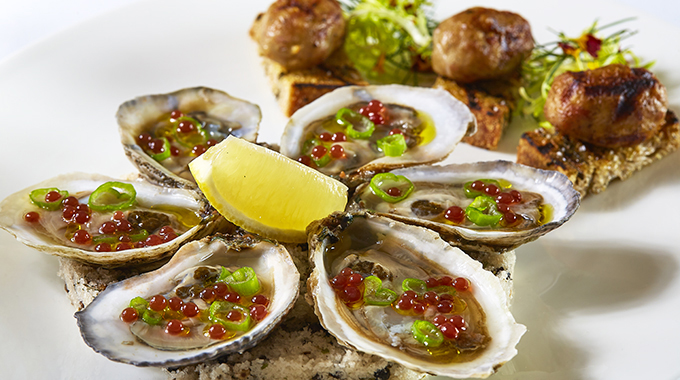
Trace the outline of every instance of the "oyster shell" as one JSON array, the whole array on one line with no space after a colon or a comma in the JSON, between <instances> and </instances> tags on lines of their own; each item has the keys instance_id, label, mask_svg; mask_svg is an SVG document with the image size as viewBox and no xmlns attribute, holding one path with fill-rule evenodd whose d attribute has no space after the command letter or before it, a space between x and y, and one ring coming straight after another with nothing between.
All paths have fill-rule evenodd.
<instances>
[{"instance_id":1,"label":"oyster shell","mask_svg":"<svg viewBox=\"0 0 680 380\"><path fill-rule=\"evenodd\" d=\"M196 363L234 352L241 352L255 345L273 329L293 306L299 292L299 274L288 252L283 246L265 241L256 240L252 235L236 236L217 235L184 245L166 265L156 270L110 285L83 310L75 314L83 338L88 345L111 360L141 366L158 366L171 367ZM188 328L186 333L174 336L165 333L163 324L156 326L138 327L146 323L138 321L129 325L120 319L121 313L135 297L149 298L157 294L168 294L168 298L177 294L179 287L196 282L194 269L212 268L221 266L230 269L247 266L253 268L263 288L269 293L267 315L247 331L235 337L223 339L211 339L205 336L203 313L206 306L199 297L192 297L202 311L196 318L180 317ZM187 348L181 348L185 339Z\"/></svg>"},{"instance_id":2,"label":"oyster shell","mask_svg":"<svg viewBox=\"0 0 680 380\"><path fill-rule=\"evenodd\" d=\"M314 298L315 311L324 327L344 345L367 353L374 354L421 372L458 378L489 376L502 364L510 360L517 352L515 347L526 330L524 326L516 323L510 311L508 298L498 278L460 250L446 243L433 231L420 227L408 225L388 218L363 213L359 214L336 214L310 225L309 249L313 270L307 285ZM466 278L471 285L469 289L459 294L467 301L465 318L468 324L459 337L443 346L427 348L417 343L408 326L417 319L432 319L437 310L429 306L422 316L403 315L394 311L395 306L385 307L361 305L350 308L336 294L329 281L344 267L353 267L363 275L367 272L383 279L383 288L397 289L404 278L425 278L442 275Z\"/></svg>"},{"instance_id":3,"label":"oyster shell","mask_svg":"<svg viewBox=\"0 0 680 380\"><path fill-rule=\"evenodd\" d=\"M323 173L339 179L352 186L376 173L413 165L431 163L443 160L466 134L473 133L476 127L475 119L467 107L444 90L395 85L383 86L348 86L337 89L321 97L295 112L286 127L280 142L281 153L295 160L305 154L305 143L324 131L343 130L334 120L336 113L342 108L358 108L375 99L381 101L386 107L391 106L395 108L389 112L396 114L395 120L386 120L384 126L377 126L371 139L386 135L393 128L401 129L406 135L413 134L410 145L404 153L399 156L390 157L383 154L372 140L351 139L333 144L343 146L345 158L334 160L319 169Z\"/></svg>"},{"instance_id":4,"label":"oyster shell","mask_svg":"<svg viewBox=\"0 0 680 380\"><path fill-rule=\"evenodd\" d=\"M121 104L116 114L121 140L127 156L147 179L156 184L169 187L192 188L197 187L187 166L195 156L188 151L165 159L159 162L155 160L139 145L138 136L143 133L148 133L162 123L170 125L169 116L172 111L177 110L200 121L208 136L218 142L230 135L245 139L252 142L256 141L262 112L258 106L247 101L235 98L224 92L206 87L197 87L184 89L168 94L142 96Z\"/></svg>"},{"instance_id":5,"label":"oyster shell","mask_svg":"<svg viewBox=\"0 0 680 380\"><path fill-rule=\"evenodd\" d=\"M391 171L392 174L404 176L414 183L414 190L407 198L395 203L389 203L382 200L372 192L368 182L358 187L348 206L348 210L354 211L365 210L411 224L421 225L436 231L455 246L465 250L491 253L495 252L500 253L514 249L523 244L532 241L565 223L579 207L580 197L567 177L558 172L537 169L507 161L492 161L463 164L454 164L442 166L418 166ZM514 207L525 208L518 215L522 214L527 222L513 227L478 227L472 223L456 225L445 220L443 214L447 208L456 205L464 209L474 200L465 197L462 187L466 182L479 179L495 179L511 184L511 189L528 192L522 202ZM547 216L548 220L541 220Z\"/></svg>"},{"instance_id":6,"label":"oyster shell","mask_svg":"<svg viewBox=\"0 0 680 380\"><path fill-rule=\"evenodd\" d=\"M73 173L58 176L17 192L9 196L0 203L0 226L24 244L50 254L93 264L109 266L129 265L159 260L172 254L184 243L190 240L199 238L227 225L227 221L217 214L199 192L192 190L160 187L143 180L120 180L97 174ZM136 192L135 206L125 210L127 220L133 223L138 223L151 234L166 225L174 226L178 235L175 239L158 245L111 252L98 252L94 250L95 244L82 245L72 242L71 237L76 230L85 228L93 237L105 221L112 221L113 211L92 212L87 223L79 224L64 220L61 206L55 211L44 210L31 203L29 194L32 190L53 187L66 191L86 204L91 193L101 185L110 181L115 181L133 185ZM28 223L23 217L31 210L40 213L40 220L35 223Z\"/></svg>"}]
</instances>

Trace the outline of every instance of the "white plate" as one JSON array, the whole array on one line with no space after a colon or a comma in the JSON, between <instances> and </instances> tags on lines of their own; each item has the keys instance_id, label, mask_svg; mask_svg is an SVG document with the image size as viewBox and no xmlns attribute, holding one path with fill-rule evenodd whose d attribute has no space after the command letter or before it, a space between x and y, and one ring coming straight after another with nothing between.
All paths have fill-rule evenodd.
<instances>
[{"instance_id":1,"label":"white plate","mask_svg":"<svg viewBox=\"0 0 680 380\"><path fill-rule=\"evenodd\" d=\"M0 64L0 123L3 132L0 144L0 198L55 175L73 171L96 172L117 177L135 170L124 156L113 115L121 102L140 95L167 92L190 86L202 85L217 88L261 105L263 116L261 141L277 142L285 122L262 72L255 45L246 34L256 13L265 9L270 1L207 1L154 0L137 3L69 29ZM555 232L518 249L514 311L517 319L530 329L519 344L519 355L491 378L497 379L676 379L680 374L680 322L680 284L678 273L680 266L680 155L676 153L634 175L630 180L612 185L604 194L587 198L573 219ZM3 378L20 379L56 378L71 379L165 378L159 369L139 368L110 362L84 345L72 316L74 310L65 297L56 259L23 246L5 232L0 233L0 340L0 366ZM636 14L632 9L607 2L579 1L497 1L481 2L489 6L516 11L530 20L537 42L554 40L547 27L576 35L598 17L605 23ZM671 108L680 112L679 29L645 16L628 25L641 32L626 43L645 59L658 61L654 69L669 91ZM514 161L516 140L521 127L506 135L498 153L461 145L448 161L456 162L502 158ZM440 1L438 19L473 5L465 1Z\"/></svg>"}]
</instances>

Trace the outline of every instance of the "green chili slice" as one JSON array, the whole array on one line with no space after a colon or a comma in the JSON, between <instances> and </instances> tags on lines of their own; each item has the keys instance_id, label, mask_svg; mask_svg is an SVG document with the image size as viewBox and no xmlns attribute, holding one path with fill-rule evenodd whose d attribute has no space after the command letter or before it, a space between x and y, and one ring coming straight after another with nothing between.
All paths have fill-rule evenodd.
<instances>
[{"instance_id":1,"label":"green chili slice","mask_svg":"<svg viewBox=\"0 0 680 380\"><path fill-rule=\"evenodd\" d=\"M396 203L408 197L414 189L414 185L407 177L390 173L380 173L373 176L369 185L373 193L385 201L391 203ZM387 190L394 187L398 188L401 192L401 195L397 196L388 195Z\"/></svg>"},{"instance_id":2,"label":"green chili slice","mask_svg":"<svg viewBox=\"0 0 680 380\"><path fill-rule=\"evenodd\" d=\"M392 290L382 287L382 281L377 276L369 276L364 279L364 291L363 295L365 303L369 305L384 306L388 306L398 298L398 295Z\"/></svg>"},{"instance_id":3,"label":"green chili slice","mask_svg":"<svg viewBox=\"0 0 680 380\"><path fill-rule=\"evenodd\" d=\"M346 132L347 136L353 139L367 139L371 137L375 129L375 124L366 117L347 108L341 108L336 114L335 121L346 128Z\"/></svg>"},{"instance_id":4,"label":"green chili slice","mask_svg":"<svg viewBox=\"0 0 680 380\"><path fill-rule=\"evenodd\" d=\"M221 271L219 276L217 280L216 281L220 282L224 282L228 276L229 277L231 274L231 272L225 267L221 267Z\"/></svg>"},{"instance_id":5,"label":"green chili slice","mask_svg":"<svg viewBox=\"0 0 680 380\"><path fill-rule=\"evenodd\" d=\"M32 203L39 207L50 211L54 211L59 209L64 198L70 194L66 191L62 191L57 188L43 188L34 190L29 193L29 197ZM46 202L45 197L50 191L57 191L61 196L59 199L53 202Z\"/></svg>"},{"instance_id":6,"label":"green chili slice","mask_svg":"<svg viewBox=\"0 0 680 380\"><path fill-rule=\"evenodd\" d=\"M427 290L427 285L425 281L419 279L411 278L405 278L402 283L402 288L405 292L410 290L415 292L419 294L419 295L424 294Z\"/></svg>"},{"instance_id":7,"label":"green chili slice","mask_svg":"<svg viewBox=\"0 0 680 380\"><path fill-rule=\"evenodd\" d=\"M420 320L416 320L413 324L411 329L414 338L420 343L427 347L437 347L443 343L444 339L443 335L439 328L432 323L428 321Z\"/></svg>"},{"instance_id":8,"label":"green chili slice","mask_svg":"<svg viewBox=\"0 0 680 380\"><path fill-rule=\"evenodd\" d=\"M178 143L186 147L192 147L198 144L201 144L208 140L209 137L207 132L199 121L191 117L187 116L182 116L176 120L173 124L173 133ZM178 131L178 124L183 121L187 121L191 123L195 126L196 130L188 133L183 133Z\"/></svg>"},{"instance_id":9,"label":"green chili slice","mask_svg":"<svg viewBox=\"0 0 680 380\"><path fill-rule=\"evenodd\" d=\"M151 310L145 310L142 315L142 320L148 324L152 325L156 325L160 324L163 320L163 318L161 314L155 311Z\"/></svg>"},{"instance_id":10,"label":"green chili slice","mask_svg":"<svg viewBox=\"0 0 680 380\"><path fill-rule=\"evenodd\" d=\"M261 287L255 272L251 267L242 267L226 277L223 282L224 282L228 285L241 296L250 296L255 294L260 291Z\"/></svg>"},{"instance_id":11,"label":"green chili slice","mask_svg":"<svg viewBox=\"0 0 680 380\"><path fill-rule=\"evenodd\" d=\"M400 134L393 134L377 140L377 145L380 150L387 156L392 157L398 157L402 155L406 151L407 147L406 141L404 135Z\"/></svg>"},{"instance_id":12,"label":"green chili slice","mask_svg":"<svg viewBox=\"0 0 680 380\"><path fill-rule=\"evenodd\" d=\"M495 201L492 197L485 195L481 195L476 197L472 203L464 210L467 218L477 225L482 226L494 226L498 224L503 215L498 209Z\"/></svg>"},{"instance_id":13,"label":"green chili slice","mask_svg":"<svg viewBox=\"0 0 680 380\"><path fill-rule=\"evenodd\" d=\"M103 243L114 244L118 242L121 235L116 235L105 234L101 235L96 235L91 238L94 243ZM145 240L149 235L147 230L142 229L138 233L129 235L128 236L132 242L137 242Z\"/></svg>"},{"instance_id":14,"label":"green chili slice","mask_svg":"<svg viewBox=\"0 0 680 380\"><path fill-rule=\"evenodd\" d=\"M226 301L222 301L218 300L218 301L213 302L209 309L209 319L213 322L222 324L226 329L234 331L242 331L244 332L249 330L252 324L252 320L250 316L249 309L243 306ZM226 318L230 311L237 311L241 313L242 318L237 321L232 321Z\"/></svg>"},{"instance_id":15,"label":"green chili slice","mask_svg":"<svg viewBox=\"0 0 680 380\"><path fill-rule=\"evenodd\" d=\"M164 137L160 137L160 138L163 142L163 151L159 153L155 153L151 152L150 155L154 160L159 162L166 159L170 157L171 153L170 151L171 147L169 141Z\"/></svg>"},{"instance_id":16,"label":"green chili slice","mask_svg":"<svg viewBox=\"0 0 680 380\"><path fill-rule=\"evenodd\" d=\"M115 211L129 208L133 206L136 198L136 192L134 186L131 184L113 181L109 181L101 185L90 195L88 204L91 209L97 211Z\"/></svg>"},{"instance_id":17,"label":"green chili slice","mask_svg":"<svg viewBox=\"0 0 680 380\"><path fill-rule=\"evenodd\" d=\"M320 158L315 160L314 156L309 156L317 167L323 167L327 165L331 160L330 150L327 150L326 154Z\"/></svg>"},{"instance_id":18,"label":"green chili slice","mask_svg":"<svg viewBox=\"0 0 680 380\"><path fill-rule=\"evenodd\" d=\"M143 298L138 296L138 297L133 298L130 302L129 306L135 309L138 313L138 315L143 316L145 311L148 309L149 303Z\"/></svg>"},{"instance_id":19,"label":"green chili slice","mask_svg":"<svg viewBox=\"0 0 680 380\"><path fill-rule=\"evenodd\" d=\"M469 181L464 184L464 191L467 198L475 198L479 196L484 194L480 191L475 190L471 188L472 183L476 181ZM478 179L480 180L477 180L482 182L486 185L491 184L498 186L499 190L504 188L499 181L492 179Z\"/></svg>"}]
</instances>

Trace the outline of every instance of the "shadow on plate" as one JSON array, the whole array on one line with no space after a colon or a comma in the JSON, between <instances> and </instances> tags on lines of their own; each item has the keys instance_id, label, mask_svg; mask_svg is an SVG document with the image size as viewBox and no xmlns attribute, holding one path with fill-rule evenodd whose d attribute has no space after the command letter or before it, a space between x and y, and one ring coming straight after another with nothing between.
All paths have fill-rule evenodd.
<instances>
[{"instance_id":1,"label":"shadow on plate","mask_svg":"<svg viewBox=\"0 0 680 380\"><path fill-rule=\"evenodd\" d=\"M648 247L627 245L613 245L607 242L583 244L575 244L571 241L540 241L519 248L515 276L515 288L512 310L517 321L527 326L528 330L518 345L518 355L489 378L497 380L581 380L588 376L585 369L592 365L589 361L588 345L576 341L563 330L571 314L605 314L646 304L663 292L677 274L679 268L671 253L655 250Z\"/></svg>"}]
</instances>

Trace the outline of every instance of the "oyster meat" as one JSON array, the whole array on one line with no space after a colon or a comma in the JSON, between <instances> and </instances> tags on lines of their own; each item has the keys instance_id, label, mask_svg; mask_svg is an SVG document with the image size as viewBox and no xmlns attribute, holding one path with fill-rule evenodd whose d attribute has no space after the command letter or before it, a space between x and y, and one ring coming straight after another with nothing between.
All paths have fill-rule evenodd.
<instances>
[{"instance_id":1,"label":"oyster meat","mask_svg":"<svg viewBox=\"0 0 680 380\"><path fill-rule=\"evenodd\" d=\"M146 178L152 182L163 186L197 188L188 168L188 163L207 149L230 135L256 142L262 112L258 106L247 101L235 98L222 91L203 87L184 89L167 94L142 96L126 102L119 107L116 116L122 143L127 156Z\"/></svg>"},{"instance_id":2,"label":"oyster meat","mask_svg":"<svg viewBox=\"0 0 680 380\"><path fill-rule=\"evenodd\" d=\"M159 260L172 254L185 242L202 237L229 223L217 214L199 192L193 190L160 187L143 180L119 180L96 174L72 173L57 176L11 195L0 203L0 227L6 230L23 243L46 253L99 265L114 266L128 265ZM129 203L117 210L93 206L91 196L99 189L99 203L108 201L106 197L125 200ZM51 205L44 204L48 189L61 194Z\"/></svg>"},{"instance_id":3,"label":"oyster meat","mask_svg":"<svg viewBox=\"0 0 680 380\"><path fill-rule=\"evenodd\" d=\"M467 133L473 133L476 127L475 120L467 107L444 90L394 85L381 86L348 86L334 90L295 112L286 127L281 140L281 153L316 168L323 173L339 179L352 186L363 178L370 178L370 174L413 165L437 162L444 159Z\"/></svg>"},{"instance_id":4,"label":"oyster meat","mask_svg":"<svg viewBox=\"0 0 680 380\"><path fill-rule=\"evenodd\" d=\"M534 240L565 223L579 207L580 197L567 177L557 172L537 169L506 161L494 161L465 164L454 164L442 166L418 166L395 170L390 173L376 175L372 180L359 186L351 200L348 209L354 211L365 210L412 224L424 226L439 232L443 238L466 251L493 252L502 253ZM402 196L393 197L386 194L389 190L403 192ZM478 191L472 188L482 183Z\"/></svg>"},{"instance_id":5,"label":"oyster meat","mask_svg":"<svg viewBox=\"0 0 680 380\"><path fill-rule=\"evenodd\" d=\"M315 310L323 326L343 345L387 359L421 372L458 378L487 377L517 353L515 347L526 328L516 322L509 310L509 301L499 279L462 251L449 245L434 232L428 229L365 213L349 214L333 215L310 226L309 248L313 271L307 284L314 298ZM362 281L357 299L350 287Z\"/></svg>"},{"instance_id":6,"label":"oyster meat","mask_svg":"<svg viewBox=\"0 0 680 380\"><path fill-rule=\"evenodd\" d=\"M273 329L293 306L299 292L299 274L287 250L281 245L259 240L248 234L240 235L216 235L184 245L167 264L156 270L110 285L83 310L75 314L83 338L88 345L111 360L141 366L157 366L172 367L200 362L233 352L241 352L255 345ZM128 308L133 309L137 317L127 321ZM159 307L153 306L161 298L166 301ZM219 292L218 285L228 290ZM250 271L250 275L236 276ZM222 330L218 335L212 330ZM257 287L253 287L253 278Z\"/></svg>"}]
</instances>

